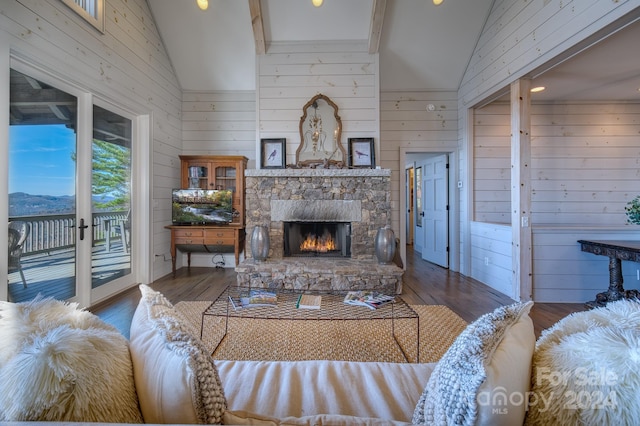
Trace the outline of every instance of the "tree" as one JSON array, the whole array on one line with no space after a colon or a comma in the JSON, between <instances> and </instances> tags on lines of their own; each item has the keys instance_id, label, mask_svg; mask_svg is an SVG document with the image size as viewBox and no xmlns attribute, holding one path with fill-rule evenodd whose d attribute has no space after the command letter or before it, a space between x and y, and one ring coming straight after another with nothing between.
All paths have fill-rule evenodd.
<instances>
[{"instance_id":1,"label":"tree","mask_svg":"<svg viewBox=\"0 0 640 426\"><path fill-rule=\"evenodd\" d=\"M129 208L130 204L130 186L131 152L129 147L119 145L114 143L93 139L92 148L92 190L94 206L98 209L125 210ZM72 153L72 158L75 162L77 158L76 153Z\"/></svg>"},{"instance_id":2,"label":"tree","mask_svg":"<svg viewBox=\"0 0 640 426\"><path fill-rule=\"evenodd\" d=\"M97 208L106 208L127 209L130 204L130 180L131 152L130 148L112 143L93 139L93 159L92 189L94 196L101 196L108 201L94 201Z\"/></svg>"}]
</instances>

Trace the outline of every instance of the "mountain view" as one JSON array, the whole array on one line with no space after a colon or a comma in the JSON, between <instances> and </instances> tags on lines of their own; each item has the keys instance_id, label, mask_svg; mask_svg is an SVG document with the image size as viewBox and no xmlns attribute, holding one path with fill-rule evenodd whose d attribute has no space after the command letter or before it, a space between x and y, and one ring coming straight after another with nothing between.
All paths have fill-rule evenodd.
<instances>
[{"instance_id":1,"label":"mountain view","mask_svg":"<svg viewBox=\"0 0 640 426\"><path fill-rule=\"evenodd\" d=\"M75 212L75 196L61 196L39 195L33 195L21 192L9 194L9 217L20 216L47 215L52 214L71 214Z\"/></svg>"},{"instance_id":2,"label":"mountain view","mask_svg":"<svg viewBox=\"0 0 640 426\"><path fill-rule=\"evenodd\" d=\"M9 194L9 217L24 216L52 215L61 214L73 214L75 211L75 196L32 195L24 192L17 192ZM99 197L101 202L105 201L105 197ZM97 211L103 211L98 208ZM107 211L112 209L106 209Z\"/></svg>"}]
</instances>

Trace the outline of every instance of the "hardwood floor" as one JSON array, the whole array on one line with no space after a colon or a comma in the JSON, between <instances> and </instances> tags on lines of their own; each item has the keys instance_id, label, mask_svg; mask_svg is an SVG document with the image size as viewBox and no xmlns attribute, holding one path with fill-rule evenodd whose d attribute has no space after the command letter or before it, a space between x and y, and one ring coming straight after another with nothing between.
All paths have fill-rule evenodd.
<instances>
[{"instance_id":1,"label":"hardwood floor","mask_svg":"<svg viewBox=\"0 0 640 426\"><path fill-rule=\"evenodd\" d=\"M513 303L513 300L475 280L422 260L409 246L407 252L407 268L404 278L403 297L408 304L446 305L466 321L470 322L500 306ZM170 274L154 282L150 287L162 293L174 304L180 301L199 300L214 300L227 286L236 284L236 274L233 268L211 268L193 267L178 269L175 278ZM139 289L135 287L90 309L94 313L117 328L128 338L130 324L140 296ZM549 327L568 314L586 309L583 304L555 303L535 303L531 313L537 337L543 329Z\"/></svg>"}]
</instances>

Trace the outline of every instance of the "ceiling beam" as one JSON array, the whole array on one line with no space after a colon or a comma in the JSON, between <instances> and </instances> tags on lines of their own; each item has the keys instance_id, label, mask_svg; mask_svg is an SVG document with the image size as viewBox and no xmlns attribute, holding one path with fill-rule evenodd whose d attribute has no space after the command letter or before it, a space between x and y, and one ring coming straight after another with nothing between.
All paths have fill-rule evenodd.
<instances>
[{"instance_id":1,"label":"ceiling beam","mask_svg":"<svg viewBox=\"0 0 640 426\"><path fill-rule=\"evenodd\" d=\"M56 104L49 104L49 107L53 114L59 119L65 121L70 121L70 117ZM24 77L32 88L36 90L41 90L43 89L40 82L31 77L24 75Z\"/></svg>"},{"instance_id":2,"label":"ceiling beam","mask_svg":"<svg viewBox=\"0 0 640 426\"><path fill-rule=\"evenodd\" d=\"M369 43L369 53L372 54L378 53L380 40L383 24L387 0L374 0L373 5L372 16L370 28Z\"/></svg>"},{"instance_id":3,"label":"ceiling beam","mask_svg":"<svg viewBox=\"0 0 640 426\"><path fill-rule=\"evenodd\" d=\"M250 11L255 43L255 49L257 55L261 55L266 53L266 46L264 33L263 20L261 11L261 7L260 0L249 0L249 7Z\"/></svg>"}]
</instances>

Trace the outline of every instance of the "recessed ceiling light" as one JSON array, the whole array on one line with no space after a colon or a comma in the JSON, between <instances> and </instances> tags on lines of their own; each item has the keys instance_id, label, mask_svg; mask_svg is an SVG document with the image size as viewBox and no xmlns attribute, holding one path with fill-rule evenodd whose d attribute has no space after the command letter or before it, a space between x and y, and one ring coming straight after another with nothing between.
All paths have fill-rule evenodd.
<instances>
[{"instance_id":1,"label":"recessed ceiling light","mask_svg":"<svg viewBox=\"0 0 640 426\"><path fill-rule=\"evenodd\" d=\"M543 91L546 89L544 86L539 86L531 88L530 92L533 93L535 93Z\"/></svg>"},{"instance_id":2,"label":"recessed ceiling light","mask_svg":"<svg viewBox=\"0 0 640 426\"><path fill-rule=\"evenodd\" d=\"M438 5L442 4L443 0L433 0L433 4L437 6Z\"/></svg>"},{"instance_id":3,"label":"recessed ceiling light","mask_svg":"<svg viewBox=\"0 0 640 426\"><path fill-rule=\"evenodd\" d=\"M199 8L204 11L205 10L207 10L208 6L208 0L196 0L196 2Z\"/></svg>"},{"instance_id":4,"label":"recessed ceiling light","mask_svg":"<svg viewBox=\"0 0 640 426\"><path fill-rule=\"evenodd\" d=\"M312 0L312 4L316 7L318 7L322 6L323 2L323 0Z\"/></svg>"}]
</instances>

